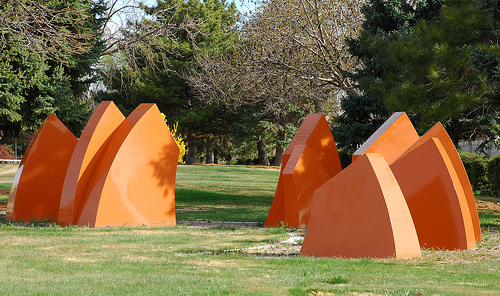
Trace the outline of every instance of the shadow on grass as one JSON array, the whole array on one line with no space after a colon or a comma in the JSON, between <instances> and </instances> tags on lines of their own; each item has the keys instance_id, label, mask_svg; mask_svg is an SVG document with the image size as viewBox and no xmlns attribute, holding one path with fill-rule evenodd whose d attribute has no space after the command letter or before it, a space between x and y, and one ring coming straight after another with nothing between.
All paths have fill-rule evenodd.
<instances>
[{"instance_id":1,"label":"shadow on grass","mask_svg":"<svg viewBox=\"0 0 500 296\"><path fill-rule=\"evenodd\" d=\"M176 214L177 220L197 220L218 221L265 222L274 196L255 196L237 195L212 192L194 189L176 188L176 208L188 208L192 209L205 210L201 212L188 212Z\"/></svg>"}]
</instances>

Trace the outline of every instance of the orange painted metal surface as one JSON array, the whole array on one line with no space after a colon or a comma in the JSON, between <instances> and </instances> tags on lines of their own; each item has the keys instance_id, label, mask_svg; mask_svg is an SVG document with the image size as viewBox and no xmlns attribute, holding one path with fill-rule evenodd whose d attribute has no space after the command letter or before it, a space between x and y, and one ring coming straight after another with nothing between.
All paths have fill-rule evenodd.
<instances>
[{"instance_id":1,"label":"orange painted metal surface","mask_svg":"<svg viewBox=\"0 0 500 296\"><path fill-rule=\"evenodd\" d=\"M284 207L284 216L283 221L288 225L299 228L305 228L309 221L311 207L314 191L330 179L330 176L312 151L307 145L296 145L293 152L290 157L287 165L281 174L283 187L284 196L287 197Z\"/></svg>"},{"instance_id":2,"label":"orange painted metal surface","mask_svg":"<svg viewBox=\"0 0 500 296\"><path fill-rule=\"evenodd\" d=\"M140 104L117 129L102 152L86 185L82 198L76 224L81 225L89 225L93 227L128 225L175 225L175 182L177 162L179 150L158 109L155 104Z\"/></svg>"},{"instance_id":3,"label":"orange painted metal surface","mask_svg":"<svg viewBox=\"0 0 500 296\"><path fill-rule=\"evenodd\" d=\"M84 129L73 154L66 175L61 198L59 213L59 223L62 225L71 225L76 223L76 217L80 209L82 196L89 178L93 171L94 167L110 139L115 131L125 118L113 102L107 101L101 103L96 109Z\"/></svg>"},{"instance_id":4,"label":"orange painted metal surface","mask_svg":"<svg viewBox=\"0 0 500 296\"><path fill-rule=\"evenodd\" d=\"M404 157L405 155L418 148L418 147L432 138L438 138L447 154L452 164L453 169L458 177L458 181L464 192L473 225L475 238L477 242L481 241L481 232L477 209L473 191L468 176L461 159L451 139L442 124L439 122L430 129L417 141L399 158Z\"/></svg>"},{"instance_id":5,"label":"orange painted metal surface","mask_svg":"<svg viewBox=\"0 0 500 296\"><path fill-rule=\"evenodd\" d=\"M389 164L394 161L412 145L419 139L419 137L413 125L406 114L403 112L396 112L358 149L353 153L352 158L353 162L365 153L381 153Z\"/></svg>"},{"instance_id":6,"label":"orange painted metal surface","mask_svg":"<svg viewBox=\"0 0 500 296\"><path fill-rule=\"evenodd\" d=\"M323 114L315 113L307 116L284 153L281 172L276 191L271 208L264 226L275 226L286 225L301 228L305 228L309 220L311 203L314 190L320 186L326 181L341 171L341 165L335 143L328 124Z\"/></svg>"},{"instance_id":7,"label":"orange painted metal surface","mask_svg":"<svg viewBox=\"0 0 500 296\"><path fill-rule=\"evenodd\" d=\"M11 191L8 202L6 217L13 221L25 221L46 220L52 222L57 221L61 194L66 172L73 152L77 143L77 139L55 115L50 115L39 129L32 140L19 166Z\"/></svg>"},{"instance_id":8,"label":"orange painted metal surface","mask_svg":"<svg viewBox=\"0 0 500 296\"><path fill-rule=\"evenodd\" d=\"M333 176L341 170L341 165L336 146L329 125L323 113L312 113L307 115L300 127L285 151L283 156L282 167L282 171L283 171L296 145L307 145L312 151L320 162L331 176Z\"/></svg>"},{"instance_id":9,"label":"orange painted metal surface","mask_svg":"<svg viewBox=\"0 0 500 296\"><path fill-rule=\"evenodd\" d=\"M450 159L445 149L437 138L431 138L400 158L390 166L402 190L411 213L417 231L421 247L452 250L459 249L474 249L476 245L473 224L465 194L458 176Z\"/></svg>"},{"instance_id":10,"label":"orange painted metal surface","mask_svg":"<svg viewBox=\"0 0 500 296\"><path fill-rule=\"evenodd\" d=\"M414 225L403 195L396 180L383 156L379 154L366 153L348 167L327 182L315 191L310 220L300 254L310 256L335 257L374 257L378 258L393 257L399 258L420 257L421 253L417 236Z\"/></svg>"}]
</instances>

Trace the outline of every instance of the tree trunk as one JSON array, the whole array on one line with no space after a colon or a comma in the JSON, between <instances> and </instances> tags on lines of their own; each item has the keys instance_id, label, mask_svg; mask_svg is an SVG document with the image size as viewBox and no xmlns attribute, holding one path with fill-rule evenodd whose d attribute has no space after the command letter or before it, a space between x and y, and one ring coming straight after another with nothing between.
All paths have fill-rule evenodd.
<instances>
[{"instance_id":1,"label":"tree trunk","mask_svg":"<svg viewBox=\"0 0 500 296\"><path fill-rule=\"evenodd\" d=\"M198 144L196 139L194 138L190 139L188 142L187 150L188 149L186 157L186 164L196 164L198 163L197 152L197 146Z\"/></svg>"},{"instance_id":2,"label":"tree trunk","mask_svg":"<svg viewBox=\"0 0 500 296\"><path fill-rule=\"evenodd\" d=\"M259 140L257 143L258 154L259 164L261 165L265 165L269 166L270 165L269 160L267 156L267 153L265 144L264 140Z\"/></svg>"},{"instance_id":3,"label":"tree trunk","mask_svg":"<svg viewBox=\"0 0 500 296\"><path fill-rule=\"evenodd\" d=\"M206 159L205 163L208 164L213 164L214 162L214 149L208 146L206 148Z\"/></svg>"},{"instance_id":4,"label":"tree trunk","mask_svg":"<svg viewBox=\"0 0 500 296\"><path fill-rule=\"evenodd\" d=\"M273 165L276 166L280 166L282 164L284 149L281 145L278 144L276 147L276 153L274 163Z\"/></svg>"},{"instance_id":5,"label":"tree trunk","mask_svg":"<svg viewBox=\"0 0 500 296\"><path fill-rule=\"evenodd\" d=\"M214 164L219 164L219 155L218 150L216 147L214 150L213 156L214 154Z\"/></svg>"}]
</instances>

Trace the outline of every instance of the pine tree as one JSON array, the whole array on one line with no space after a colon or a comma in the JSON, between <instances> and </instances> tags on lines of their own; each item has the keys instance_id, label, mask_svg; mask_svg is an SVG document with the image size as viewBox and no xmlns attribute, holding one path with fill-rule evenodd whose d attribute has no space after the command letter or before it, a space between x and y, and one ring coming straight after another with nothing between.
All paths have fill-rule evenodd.
<instances>
[{"instance_id":1,"label":"pine tree","mask_svg":"<svg viewBox=\"0 0 500 296\"><path fill-rule=\"evenodd\" d=\"M105 20L101 17L106 9L103 0L93 2L85 0L73 0L69 1L55 0L49 0L38 4L45 5L46 11L54 13L51 24L44 24L62 32L70 32L77 36L88 36L88 38L79 40L82 50L78 51L69 50L74 45L71 39L45 40L43 50L38 47L31 47L29 40L24 39L15 28L1 28L6 34L2 35L3 50L0 56L0 129L13 136L23 130L36 130L49 114L54 113L78 136L90 115L91 102L83 98L94 76L92 67L99 57L103 46L100 34ZM30 5L29 1L25 4Z\"/></svg>"},{"instance_id":2,"label":"pine tree","mask_svg":"<svg viewBox=\"0 0 500 296\"><path fill-rule=\"evenodd\" d=\"M496 110L491 100L490 90L485 83L484 74L471 70L470 60L471 48L480 45L489 40L491 36L486 14L478 9L474 1L464 0L447 0L444 5L436 1L419 1L414 8L401 1L371 1L365 10L366 21L359 39L350 41L350 50L362 60L366 67L354 73L352 78L357 81L361 95L348 97L341 102L345 112L338 120L335 128L337 141L352 149L373 132L387 116L396 111L405 111L410 117L421 134L438 121L444 124L456 145L460 139L489 135L493 136L494 130L486 126L495 127ZM355 135L354 139L349 139L344 131L348 131Z\"/></svg>"}]
</instances>

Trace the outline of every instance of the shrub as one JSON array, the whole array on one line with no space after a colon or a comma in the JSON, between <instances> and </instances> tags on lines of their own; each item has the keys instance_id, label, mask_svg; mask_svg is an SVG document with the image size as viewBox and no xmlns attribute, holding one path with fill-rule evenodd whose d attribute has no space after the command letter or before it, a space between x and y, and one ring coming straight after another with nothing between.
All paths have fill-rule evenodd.
<instances>
[{"instance_id":1,"label":"shrub","mask_svg":"<svg viewBox=\"0 0 500 296\"><path fill-rule=\"evenodd\" d=\"M461 152L460 155L466 171L468 175L473 191L480 191L484 189L489 189L488 170L488 164L491 160L486 156L480 155L467 152Z\"/></svg>"},{"instance_id":2,"label":"shrub","mask_svg":"<svg viewBox=\"0 0 500 296\"><path fill-rule=\"evenodd\" d=\"M492 194L498 197L500 197L500 155L497 155L497 156L491 159L488 166L488 170L490 179L490 187Z\"/></svg>"},{"instance_id":3,"label":"shrub","mask_svg":"<svg viewBox=\"0 0 500 296\"><path fill-rule=\"evenodd\" d=\"M187 144L185 144L184 139L177 132L178 126L178 122L176 122L172 127L167 125L167 126L171 133L179 149L178 161L179 163L183 163L183 158L184 156L187 152ZM165 122L167 124L167 120L165 114L161 113L162 116Z\"/></svg>"},{"instance_id":4,"label":"shrub","mask_svg":"<svg viewBox=\"0 0 500 296\"><path fill-rule=\"evenodd\" d=\"M14 153L12 149L9 145L0 145L0 159L14 159Z\"/></svg>"}]
</instances>

